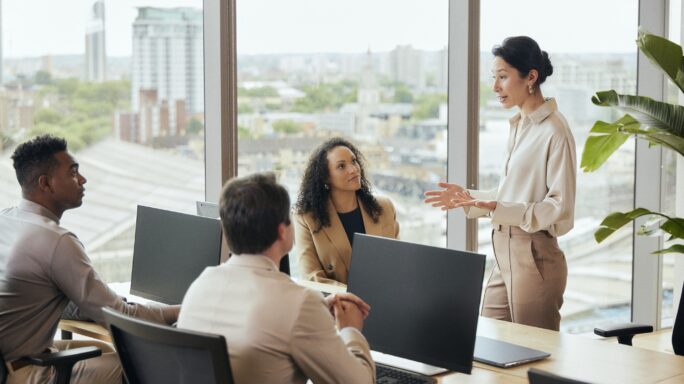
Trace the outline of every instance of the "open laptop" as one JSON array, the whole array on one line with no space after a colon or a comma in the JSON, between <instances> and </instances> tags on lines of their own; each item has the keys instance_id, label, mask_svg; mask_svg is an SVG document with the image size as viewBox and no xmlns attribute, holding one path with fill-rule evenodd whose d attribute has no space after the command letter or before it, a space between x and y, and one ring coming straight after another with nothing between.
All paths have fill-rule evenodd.
<instances>
[{"instance_id":1,"label":"open laptop","mask_svg":"<svg viewBox=\"0 0 684 384\"><path fill-rule=\"evenodd\" d=\"M537 350L502 341L491 339L486 337L478 336L476 342L474 356L474 360L483 363L503 368L508 368L527 363L540 360L549 357L550 353Z\"/></svg>"},{"instance_id":2,"label":"open laptop","mask_svg":"<svg viewBox=\"0 0 684 384\"><path fill-rule=\"evenodd\" d=\"M374 352L373 357L383 363L429 375L451 370L470 374L472 366L486 256L473 253L423 245L357 233L354 238L351 264L347 290L357 295L370 304L371 312L364 325L364 334ZM413 361L409 363L396 357Z\"/></svg>"}]
</instances>

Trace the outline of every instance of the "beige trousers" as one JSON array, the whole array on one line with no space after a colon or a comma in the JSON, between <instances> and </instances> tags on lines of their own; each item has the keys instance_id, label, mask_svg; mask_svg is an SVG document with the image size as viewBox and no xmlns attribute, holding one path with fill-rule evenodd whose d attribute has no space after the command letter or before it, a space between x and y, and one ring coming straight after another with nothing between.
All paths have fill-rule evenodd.
<instances>
[{"instance_id":1,"label":"beige trousers","mask_svg":"<svg viewBox=\"0 0 684 384\"><path fill-rule=\"evenodd\" d=\"M108 344L103 342L92 340L56 340L51 350L54 352L58 351L88 346L95 346L101 349L103 353L101 356L81 361L75 364L72 371L71 379L70 383L89 384L122 384L122 369L117 355L113 348ZM52 367L43 367L32 365L25 366L15 371L8 365L9 371L8 384L42 384L54 382L56 375L56 370Z\"/></svg>"},{"instance_id":2,"label":"beige trousers","mask_svg":"<svg viewBox=\"0 0 684 384\"><path fill-rule=\"evenodd\" d=\"M560 309L563 303L563 295L567 280L567 266L564 254L558 246L557 239L545 231L528 233L518 227L495 225L492 234L492 240L496 262L484 293L482 316L558 331L560 323Z\"/></svg>"}]
</instances>

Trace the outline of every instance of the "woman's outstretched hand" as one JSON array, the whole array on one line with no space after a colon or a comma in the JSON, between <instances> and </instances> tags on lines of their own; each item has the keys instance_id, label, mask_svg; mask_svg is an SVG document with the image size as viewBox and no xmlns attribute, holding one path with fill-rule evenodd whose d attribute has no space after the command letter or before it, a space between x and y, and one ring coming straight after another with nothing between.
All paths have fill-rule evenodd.
<instances>
[{"instance_id":1,"label":"woman's outstretched hand","mask_svg":"<svg viewBox=\"0 0 684 384\"><path fill-rule=\"evenodd\" d=\"M426 199L423 201L435 207L439 207L443 210L469 206L473 206L492 211L496 209L496 201L485 201L474 199L467 190L457 184L441 182L437 184L442 190L434 190L425 192Z\"/></svg>"}]
</instances>

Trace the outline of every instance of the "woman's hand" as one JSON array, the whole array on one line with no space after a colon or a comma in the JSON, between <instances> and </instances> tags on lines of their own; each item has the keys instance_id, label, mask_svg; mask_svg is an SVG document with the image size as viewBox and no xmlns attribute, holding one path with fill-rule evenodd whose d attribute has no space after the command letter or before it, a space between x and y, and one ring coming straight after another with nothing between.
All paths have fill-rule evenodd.
<instances>
[{"instance_id":1,"label":"woman's hand","mask_svg":"<svg viewBox=\"0 0 684 384\"><path fill-rule=\"evenodd\" d=\"M443 210L469 206L473 206L492 211L496 209L496 201L485 201L474 199L469 192L459 185L447 183L439 183L438 186L444 189L440 190L426 191L424 195L429 197L424 200L425 203L431 204L435 207L439 207Z\"/></svg>"},{"instance_id":2,"label":"woman's hand","mask_svg":"<svg viewBox=\"0 0 684 384\"><path fill-rule=\"evenodd\" d=\"M464 188L457 184L456 184L442 182L437 184L442 190L434 190L425 192L425 196L427 197L423 202L430 204L434 207L439 207L443 210L447 210L455 207L455 204L460 202L461 195L463 192L468 193Z\"/></svg>"}]
</instances>

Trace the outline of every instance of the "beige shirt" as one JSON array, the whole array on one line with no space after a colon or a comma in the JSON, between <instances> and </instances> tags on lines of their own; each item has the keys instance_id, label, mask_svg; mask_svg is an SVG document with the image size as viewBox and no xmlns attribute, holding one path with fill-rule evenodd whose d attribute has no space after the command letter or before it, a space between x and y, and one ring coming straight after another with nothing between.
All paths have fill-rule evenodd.
<instances>
[{"instance_id":1,"label":"beige shirt","mask_svg":"<svg viewBox=\"0 0 684 384\"><path fill-rule=\"evenodd\" d=\"M174 321L172 313L166 305L146 306L127 303L110 289L94 270L82 244L75 235L59 225L59 219L50 211L42 206L23 199L18 206L0 211L0 350L7 361L31 354L42 352L51 345L63 310L70 300L78 306L81 314L104 325L101 308L108 306L129 315L155 321L168 323Z\"/></svg>"},{"instance_id":2,"label":"beige shirt","mask_svg":"<svg viewBox=\"0 0 684 384\"><path fill-rule=\"evenodd\" d=\"M510 119L510 134L508 142L507 155L498 189L490 191L470 190L473 196L482 200L496 200L497 208L492 212L477 208L466 209L467 217L474 218L490 214L492 223L517 226L530 233L546 229L553 236L560 236L573 229L576 186L576 149L574 139L565 118L558 110L555 100L551 98L523 120L519 114Z\"/></svg>"},{"instance_id":3,"label":"beige shirt","mask_svg":"<svg viewBox=\"0 0 684 384\"><path fill-rule=\"evenodd\" d=\"M236 383L305 383L308 377L315 383L374 383L375 369L366 340L358 330L348 327L336 332L333 318L320 293L295 284L288 276L279 272L277 267L269 258L258 255L234 255L225 263L216 267L208 267L190 287L182 303L178 327L193 330L223 335L226 339L233 377Z\"/></svg>"}]
</instances>

